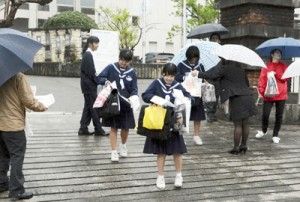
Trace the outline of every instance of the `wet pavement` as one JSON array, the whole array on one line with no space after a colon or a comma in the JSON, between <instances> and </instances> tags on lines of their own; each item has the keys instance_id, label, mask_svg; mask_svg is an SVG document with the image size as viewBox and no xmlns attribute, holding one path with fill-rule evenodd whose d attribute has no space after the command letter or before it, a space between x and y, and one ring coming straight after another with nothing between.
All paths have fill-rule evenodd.
<instances>
[{"instance_id":1,"label":"wet pavement","mask_svg":"<svg viewBox=\"0 0 300 202\"><path fill-rule=\"evenodd\" d=\"M24 167L27 191L32 191L35 195L30 201L161 201L300 201L300 146L299 125L283 125L280 134L281 139L280 144L272 143L270 134L259 140L254 138L258 126L251 126L248 144L249 149L246 154L232 155L227 152L233 145L233 128L231 122L221 121L208 125L204 120L201 127L201 137L204 143L201 147L194 145L192 139L192 125L190 126L191 134L184 134L188 152L183 158L183 177L184 181L182 189L175 189L174 185L175 172L171 155L167 157L165 172L166 184L166 190L158 190L155 185L157 175L156 156L142 153L145 138L136 134L135 130L130 130L127 146L129 154L127 158L121 158L119 163L110 163L110 145L108 137L82 136L77 135L83 100L80 90L78 78L64 78L29 76L29 80L32 85L37 85L37 95L53 93L57 102L45 113L28 113L28 122L34 134L29 136ZM139 82L140 94L149 84L150 80L141 80ZM8 201L6 192L0 194L1 202Z\"/></svg>"}]
</instances>

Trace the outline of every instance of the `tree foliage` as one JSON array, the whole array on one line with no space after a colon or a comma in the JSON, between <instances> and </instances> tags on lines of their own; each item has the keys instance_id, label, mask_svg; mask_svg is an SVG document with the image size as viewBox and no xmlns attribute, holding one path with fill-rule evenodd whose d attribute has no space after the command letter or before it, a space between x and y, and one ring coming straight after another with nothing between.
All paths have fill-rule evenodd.
<instances>
[{"instance_id":1,"label":"tree foliage","mask_svg":"<svg viewBox=\"0 0 300 202\"><path fill-rule=\"evenodd\" d=\"M105 8L101 6L99 8L99 12L101 16L99 28L105 30L118 31L119 35L120 49L127 48L133 51L134 51L134 49L138 44L141 38L142 33L142 29L139 25L139 24L138 20L135 25L132 21L132 17L130 14L126 9L122 9L118 8L114 11L108 8Z\"/></svg>"},{"instance_id":2,"label":"tree foliage","mask_svg":"<svg viewBox=\"0 0 300 202\"><path fill-rule=\"evenodd\" d=\"M94 22L95 21L85 14L81 13L77 11L65 11L67 12L62 12L51 17L46 21L45 22L43 26L44 29L55 28L76 28L89 30L90 29L98 29L98 25Z\"/></svg>"},{"instance_id":3,"label":"tree foliage","mask_svg":"<svg viewBox=\"0 0 300 202\"><path fill-rule=\"evenodd\" d=\"M193 28L198 26L202 24L211 23L215 22L218 18L219 17L219 13L214 7L214 0L210 0L206 1L205 5L201 5L197 0L186 0L186 6L187 26L187 30L188 32ZM178 16L183 16L183 0L171 0L175 3L174 8L175 6L176 10L173 14L173 15ZM173 36L177 33L182 31L182 27L179 25L173 25L172 29L171 30L168 34L168 40L172 40Z\"/></svg>"},{"instance_id":4,"label":"tree foliage","mask_svg":"<svg viewBox=\"0 0 300 202\"><path fill-rule=\"evenodd\" d=\"M13 21L15 17L16 13L18 9L22 4L29 3L36 3L42 5L46 5L53 1L51 0L4 0L4 14L3 19L0 19L0 28L9 27L13 25Z\"/></svg>"}]
</instances>

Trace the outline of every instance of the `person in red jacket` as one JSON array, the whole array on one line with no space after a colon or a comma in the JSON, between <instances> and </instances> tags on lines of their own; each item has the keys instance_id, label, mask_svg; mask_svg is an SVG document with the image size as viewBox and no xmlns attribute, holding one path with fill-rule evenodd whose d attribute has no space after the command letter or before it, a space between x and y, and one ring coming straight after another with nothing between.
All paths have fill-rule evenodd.
<instances>
[{"instance_id":1,"label":"person in red jacket","mask_svg":"<svg viewBox=\"0 0 300 202\"><path fill-rule=\"evenodd\" d=\"M281 62L282 51L275 49L271 51L271 55L270 62L266 63L267 68L262 68L259 79L258 87L260 96L264 99L263 105L262 120L262 131L257 131L256 138L261 138L267 134L270 113L274 103L276 108L275 119L275 123L274 125L272 141L277 144L279 143L280 139L278 136L279 135L279 131L281 127L284 109L285 103L288 97L287 95L288 91L287 87L287 83L289 79L283 79L281 78L286 69L288 65ZM269 74L274 74L278 88L278 94L272 97L266 97L265 92L266 88Z\"/></svg>"}]
</instances>

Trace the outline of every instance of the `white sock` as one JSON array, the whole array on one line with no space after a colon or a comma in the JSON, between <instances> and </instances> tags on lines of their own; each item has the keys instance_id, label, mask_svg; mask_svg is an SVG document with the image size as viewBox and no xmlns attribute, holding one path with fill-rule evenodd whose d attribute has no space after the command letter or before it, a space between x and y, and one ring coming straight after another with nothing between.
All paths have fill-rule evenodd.
<instances>
[{"instance_id":1,"label":"white sock","mask_svg":"<svg viewBox=\"0 0 300 202\"><path fill-rule=\"evenodd\" d=\"M176 177L182 177L182 173L180 172L178 173L176 173Z\"/></svg>"},{"instance_id":2,"label":"white sock","mask_svg":"<svg viewBox=\"0 0 300 202\"><path fill-rule=\"evenodd\" d=\"M117 150L112 150L112 153L117 153Z\"/></svg>"}]
</instances>

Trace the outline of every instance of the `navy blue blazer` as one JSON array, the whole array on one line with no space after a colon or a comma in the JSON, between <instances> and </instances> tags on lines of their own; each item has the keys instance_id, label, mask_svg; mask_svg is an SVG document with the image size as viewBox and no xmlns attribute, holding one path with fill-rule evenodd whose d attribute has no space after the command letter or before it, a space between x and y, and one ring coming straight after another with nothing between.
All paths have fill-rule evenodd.
<instances>
[{"instance_id":1,"label":"navy blue blazer","mask_svg":"<svg viewBox=\"0 0 300 202\"><path fill-rule=\"evenodd\" d=\"M97 93L96 73L92 52L86 51L83 55L81 63L81 70L80 77L81 89L83 94L93 93Z\"/></svg>"}]
</instances>

